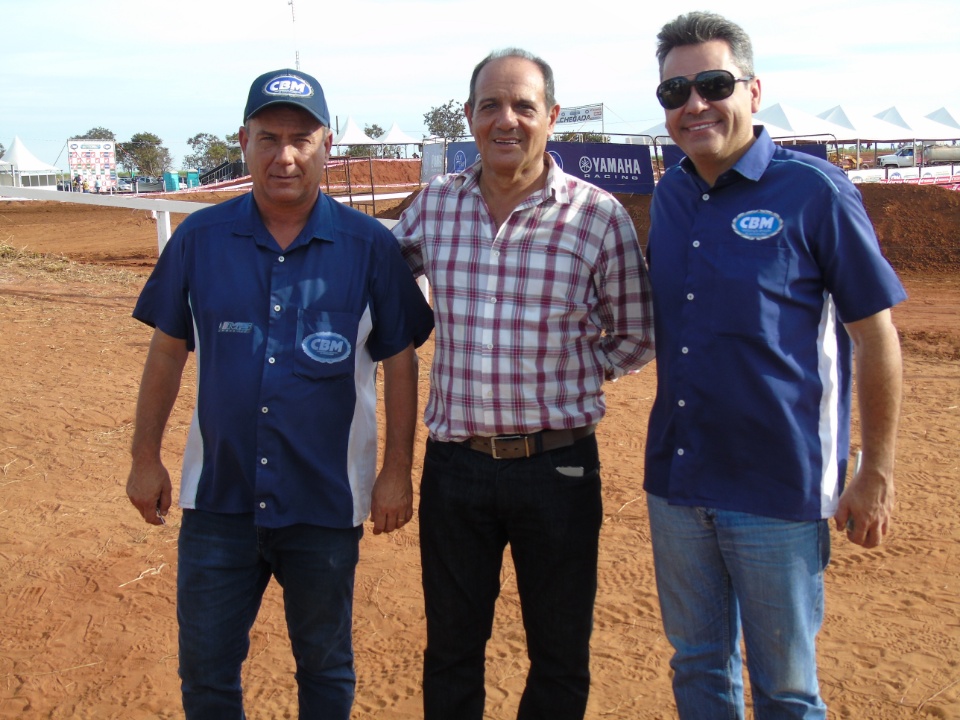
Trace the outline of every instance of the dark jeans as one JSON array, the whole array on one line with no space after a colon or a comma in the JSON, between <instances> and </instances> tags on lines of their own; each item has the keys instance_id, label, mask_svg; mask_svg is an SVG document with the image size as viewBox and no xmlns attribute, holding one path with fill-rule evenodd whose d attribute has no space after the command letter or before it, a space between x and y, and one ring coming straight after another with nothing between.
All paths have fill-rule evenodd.
<instances>
[{"instance_id":1,"label":"dark jeans","mask_svg":"<svg viewBox=\"0 0 960 720\"><path fill-rule=\"evenodd\" d=\"M355 688L352 642L352 597L362 526L345 530L303 525L274 529L255 527L252 514L228 515L184 509L178 551L177 606L183 703L187 719L225 720L244 718L239 671L249 649L249 634L271 576L275 577L283 589L286 619L296 666L300 718L349 719Z\"/></svg>"},{"instance_id":2,"label":"dark jeans","mask_svg":"<svg viewBox=\"0 0 960 720\"><path fill-rule=\"evenodd\" d=\"M596 591L599 533L602 522L601 486L596 438L592 435L571 446L521 460L497 460L456 443L428 442L424 465L419 513L427 634L423 684L425 720L482 720L484 705L485 646L491 634L504 548L509 542L514 562L531 667L518 712L520 720L559 720L583 718L589 690L589 647Z\"/></svg>"}]
</instances>

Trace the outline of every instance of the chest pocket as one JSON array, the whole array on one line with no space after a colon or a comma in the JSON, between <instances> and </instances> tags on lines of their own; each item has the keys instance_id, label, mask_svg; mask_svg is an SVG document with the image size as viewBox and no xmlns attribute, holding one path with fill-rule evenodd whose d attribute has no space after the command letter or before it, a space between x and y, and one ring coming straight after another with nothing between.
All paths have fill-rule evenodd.
<instances>
[{"instance_id":1,"label":"chest pocket","mask_svg":"<svg viewBox=\"0 0 960 720\"><path fill-rule=\"evenodd\" d=\"M781 305L784 301L791 254L787 248L779 244L776 237L761 241L738 239L720 243L711 270L712 292L707 301L711 303L711 327L716 334L735 336L767 342L778 340Z\"/></svg>"},{"instance_id":2,"label":"chest pocket","mask_svg":"<svg viewBox=\"0 0 960 720\"><path fill-rule=\"evenodd\" d=\"M295 354L294 373L299 377L310 380L329 379L351 374L354 369L359 317L353 313L320 311L301 308L298 312L297 332Z\"/></svg>"}]
</instances>

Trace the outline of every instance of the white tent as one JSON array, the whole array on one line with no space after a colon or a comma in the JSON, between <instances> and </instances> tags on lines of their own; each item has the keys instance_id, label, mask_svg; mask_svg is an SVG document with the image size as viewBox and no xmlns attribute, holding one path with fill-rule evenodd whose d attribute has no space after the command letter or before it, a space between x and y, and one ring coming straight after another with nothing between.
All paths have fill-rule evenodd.
<instances>
[{"instance_id":1,"label":"white tent","mask_svg":"<svg viewBox=\"0 0 960 720\"><path fill-rule=\"evenodd\" d=\"M395 121L390 129L385 133L377 138L377 142L386 145L420 145L424 141L412 137L402 131Z\"/></svg>"},{"instance_id":2,"label":"white tent","mask_svg":"<svg viewBox=\"0 0 960 720\"><path fill-rule=\"evenodd\" d=\"M843 139L849 130L830 121L788 105L779 103L760 110L754 114L754 119L760 121L768 126L768 131L772 137L811 137L820 136L824 140L834 139L839 140ZM786 134L775 132L770 126L785 130ZM831 138L821 136L833 136Z\"/></svg>"},{"instance_id":3,"label":"white tent","mask_svg":"<svg viewBox=\"0 0 960 720\"><path fill-rule=\"evenodd\" d=\"M874 116L903 128L908 132L910 139L923 140L951 140L960 139L960 130L943 124L926 117L910 114L905 117L896 107L890 107Z\"/></svg>"},{"instance_id":4,"label":"white tent","mask_svg":"<svg viewBox=\"0 0 960 720\"><path fill-rule=\"evenodd\" d=\"M960 129L960 122L948 111L946 107L942 107L924 116L927 118L947 126Z\"/></svg>"},{"instance_id":5,"label":"white tent","mask_svg":"<svg viewBox=\"0 0 960 720\"><path fill-rule=\"evenodd\" d=\"M351 117L348 117L341 133L334 138L333 144L338 146L343 145L373 145L380 144L380 141L372 139L364 133Z\"/></svg>"},{"instance_id":6,"label":"white tent","mask_svg":"<svg viewBox=\"0 0 960 720\"><path fill-rule=\"evenodd\" d=\"M19 137L15 136L10 146L6 151L0 161L15 166L15 174L19 179L18 185L24 187L55 187L57 180L57 175L62 172L56 167L42 161L29 151Z\"/></svg>"},{"instance_id":7,"label":"white tent","mask_svg":"<svg viewBox=\"0 0 960 720\"><path fill-rule=\"evenodd\" d=\"M912 139L902 126L895 125L878 117L853 113L839 105L819 113L817 116L849 130L841 140L848 142L866 141L871 142L891 142Z\"/></svg>"}]
</instances>

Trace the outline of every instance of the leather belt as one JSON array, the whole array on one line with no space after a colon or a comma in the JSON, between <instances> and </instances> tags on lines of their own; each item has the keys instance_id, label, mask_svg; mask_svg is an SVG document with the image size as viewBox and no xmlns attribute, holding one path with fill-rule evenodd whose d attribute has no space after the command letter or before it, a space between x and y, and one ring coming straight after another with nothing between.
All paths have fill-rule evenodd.
<instances>
[{"instance_id":1,"label":"leather belt","mask_svg":"<svg viewBox=\"0 0 960 720\"><path fill-rule=\"evenodd\" d=\"M526 435L476 436L461 442L470 449L485 454L497 459L516 459L529 457L553 450L569 446L595 432L596 424L579 428L558 430L546 430Z\"/></svg>"}]
</instances>

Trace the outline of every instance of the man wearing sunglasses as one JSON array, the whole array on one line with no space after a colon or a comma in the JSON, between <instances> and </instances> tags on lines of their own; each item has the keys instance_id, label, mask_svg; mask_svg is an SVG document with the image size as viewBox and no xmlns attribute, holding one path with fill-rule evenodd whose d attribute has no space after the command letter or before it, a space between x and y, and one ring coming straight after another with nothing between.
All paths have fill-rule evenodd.
<instances>
[{"instance_id":1,"label":"man wearing sunglasses","mask_svg":"<svg viewBox=\"0 0 960 720\"><path fill-rule=\"evenodd\" d=\"M841 171L823 160L775 146L766 131L751 122L760 105L761 86L754 74L750 39L740 27L713 13L690 13L665 25L657 37L661 82L657 90L669 133L687 157L664 174L654 193L648 254L654 298L658 388L648 430L645 478L658 589L665 632L673 646L674 692L680 718L744 718L741 636L742 632L756 718L825 718L816 672L815 639L823 618L823 574L830 555L829 518L858 546L877 547L888 530L892 512L894 448L901 389L900 349L889 308L906 298L902 286L883 256L858 192ZM844 486L849 453L852 370L856 369L863 463Z\"/></svg>"}]
</instances>

